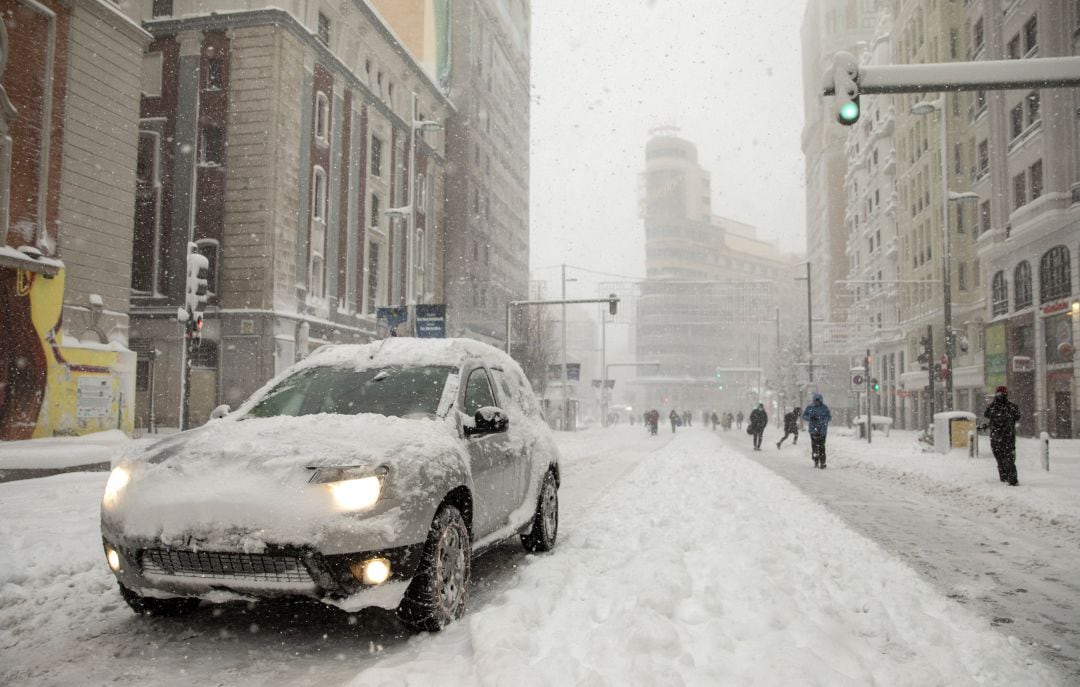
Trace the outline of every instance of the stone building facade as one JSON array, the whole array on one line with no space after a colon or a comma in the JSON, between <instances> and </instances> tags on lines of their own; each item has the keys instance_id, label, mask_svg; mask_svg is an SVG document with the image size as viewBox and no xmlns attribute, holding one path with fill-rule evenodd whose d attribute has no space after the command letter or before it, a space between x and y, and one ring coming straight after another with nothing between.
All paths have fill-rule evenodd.
<instances>
[{"instance_id":1,"label":"stone building facade","mask_svg":"<svg viewBox=\"0 0 1080 687\"><path fill-rule=\"evenodd\" d=\"M183 302L186 257L191 243L210 261L210 296L201 343L191 358L191 423L201 423L217 403L236 404L259 386L322 343L366 341L376 336L376 308L404 304L410 293L420 302L444 302L444 132L418 127L412 151L412 130L420 120L444 124L452 106L423 68L366 2L232 2L228 13L213 13L219 3L178 0L154 4L143 26L155 37L144 58L135 232L135 269L132 275L132 344L140 353L140 423L177 426L186 346L175 312ZM412 199L412 267L406 213Z\"/></svg>"}]
</instances>

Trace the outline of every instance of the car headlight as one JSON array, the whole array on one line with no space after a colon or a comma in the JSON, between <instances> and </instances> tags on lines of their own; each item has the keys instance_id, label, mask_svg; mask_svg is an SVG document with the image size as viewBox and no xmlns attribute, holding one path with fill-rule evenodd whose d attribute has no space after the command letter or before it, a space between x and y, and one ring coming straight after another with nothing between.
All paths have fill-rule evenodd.
<instances>
[{"instance_id":1,"label":"car headlight","mask_svg":"<svg viewBox=\"0 0 1080 687\"><path fill-rule=\"evenodd\" d=\"M335 507L340 511L358 511L371 509L377 502L382 492L384 478L387 472L385 467L373 472L369 469L343 468L318 468L310 483L325 485L333 499Z\"/></svg>"},{"instance_id":2,"label":"car headlight","mask_svg":"<svg viewBox=\"0 0 1080 687\"><path fill-rule=\"evenodd\" d=\"M106 509L113 509L118 503L122 492L130 481L130 473L128 469L122 466L118 466L112 470L106 485L103 500L103 504Z\"/></svg>"}]
</instances>

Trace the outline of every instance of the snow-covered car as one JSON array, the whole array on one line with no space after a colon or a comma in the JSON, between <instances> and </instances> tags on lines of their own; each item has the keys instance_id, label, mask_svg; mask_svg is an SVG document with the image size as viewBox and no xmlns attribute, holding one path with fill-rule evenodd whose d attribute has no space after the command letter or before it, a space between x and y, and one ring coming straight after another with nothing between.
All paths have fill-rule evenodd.
<instances>
[{"instance_id":1,"label":"snow-covered car","mask_svg":"<svg viewBox=\"0 0 1080 687\"><path fill-rule=\"evenodd\" d=\"M472 340L391 338L373 344L325 346L266 385L233 413L194 430L173 435L115 463L102 501L101 526L106 559L128 604L137 612L178 616L205 602L311 596L350 611L372 606L394 609L413 630L436 630L464 613L473 555L517 535L529 551L551 550L557 537L559 469L558 453L525 374L506 353Z\"/></svg>"}]
</instances>

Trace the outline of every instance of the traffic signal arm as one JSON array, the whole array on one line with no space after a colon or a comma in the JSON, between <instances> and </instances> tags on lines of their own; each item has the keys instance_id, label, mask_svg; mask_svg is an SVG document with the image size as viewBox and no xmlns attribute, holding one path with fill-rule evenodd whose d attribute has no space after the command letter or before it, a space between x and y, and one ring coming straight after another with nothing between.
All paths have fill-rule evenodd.
<instances>
[{"instance_id":1,"label":"traffic signal arm","mask_svg":"<svg viewBox=\"0 0 1080 687\"><path fill-rule=\"evenodd\" d=\"M1019 89L1067 87L1080 86L1080 56L1028 59L900 65L867 65L856 67L855 80L859 94L918 93L940 91L1006 90ZM836 54L833 67L826 72L822 92L825 96L837 95L836 71L850 71L848 60L850 53Z\"/></svg>"}]
</instances>

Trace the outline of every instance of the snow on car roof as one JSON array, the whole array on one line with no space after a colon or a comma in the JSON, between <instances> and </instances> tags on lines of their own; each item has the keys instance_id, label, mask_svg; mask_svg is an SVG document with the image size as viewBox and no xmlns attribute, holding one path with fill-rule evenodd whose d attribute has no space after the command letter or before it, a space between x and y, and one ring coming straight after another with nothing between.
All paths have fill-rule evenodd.
<instances>
[{"instance_id":1,"label":"snow on car roof","mask_svg":"<svg viewBox=\"0 0 1080 687\"><path fill-rule=\"evenodd\" d=\"M470 358L479 358L489 365L512 364L512 359L499 349L475 340L450 338L442 339L426 339L396 337L366 344L334 344L323 346L308 357L305 363L311 365L332 365L343 366L356 365L358 369L391 365L458 365Z\"/></svg>"}]
</instances>

